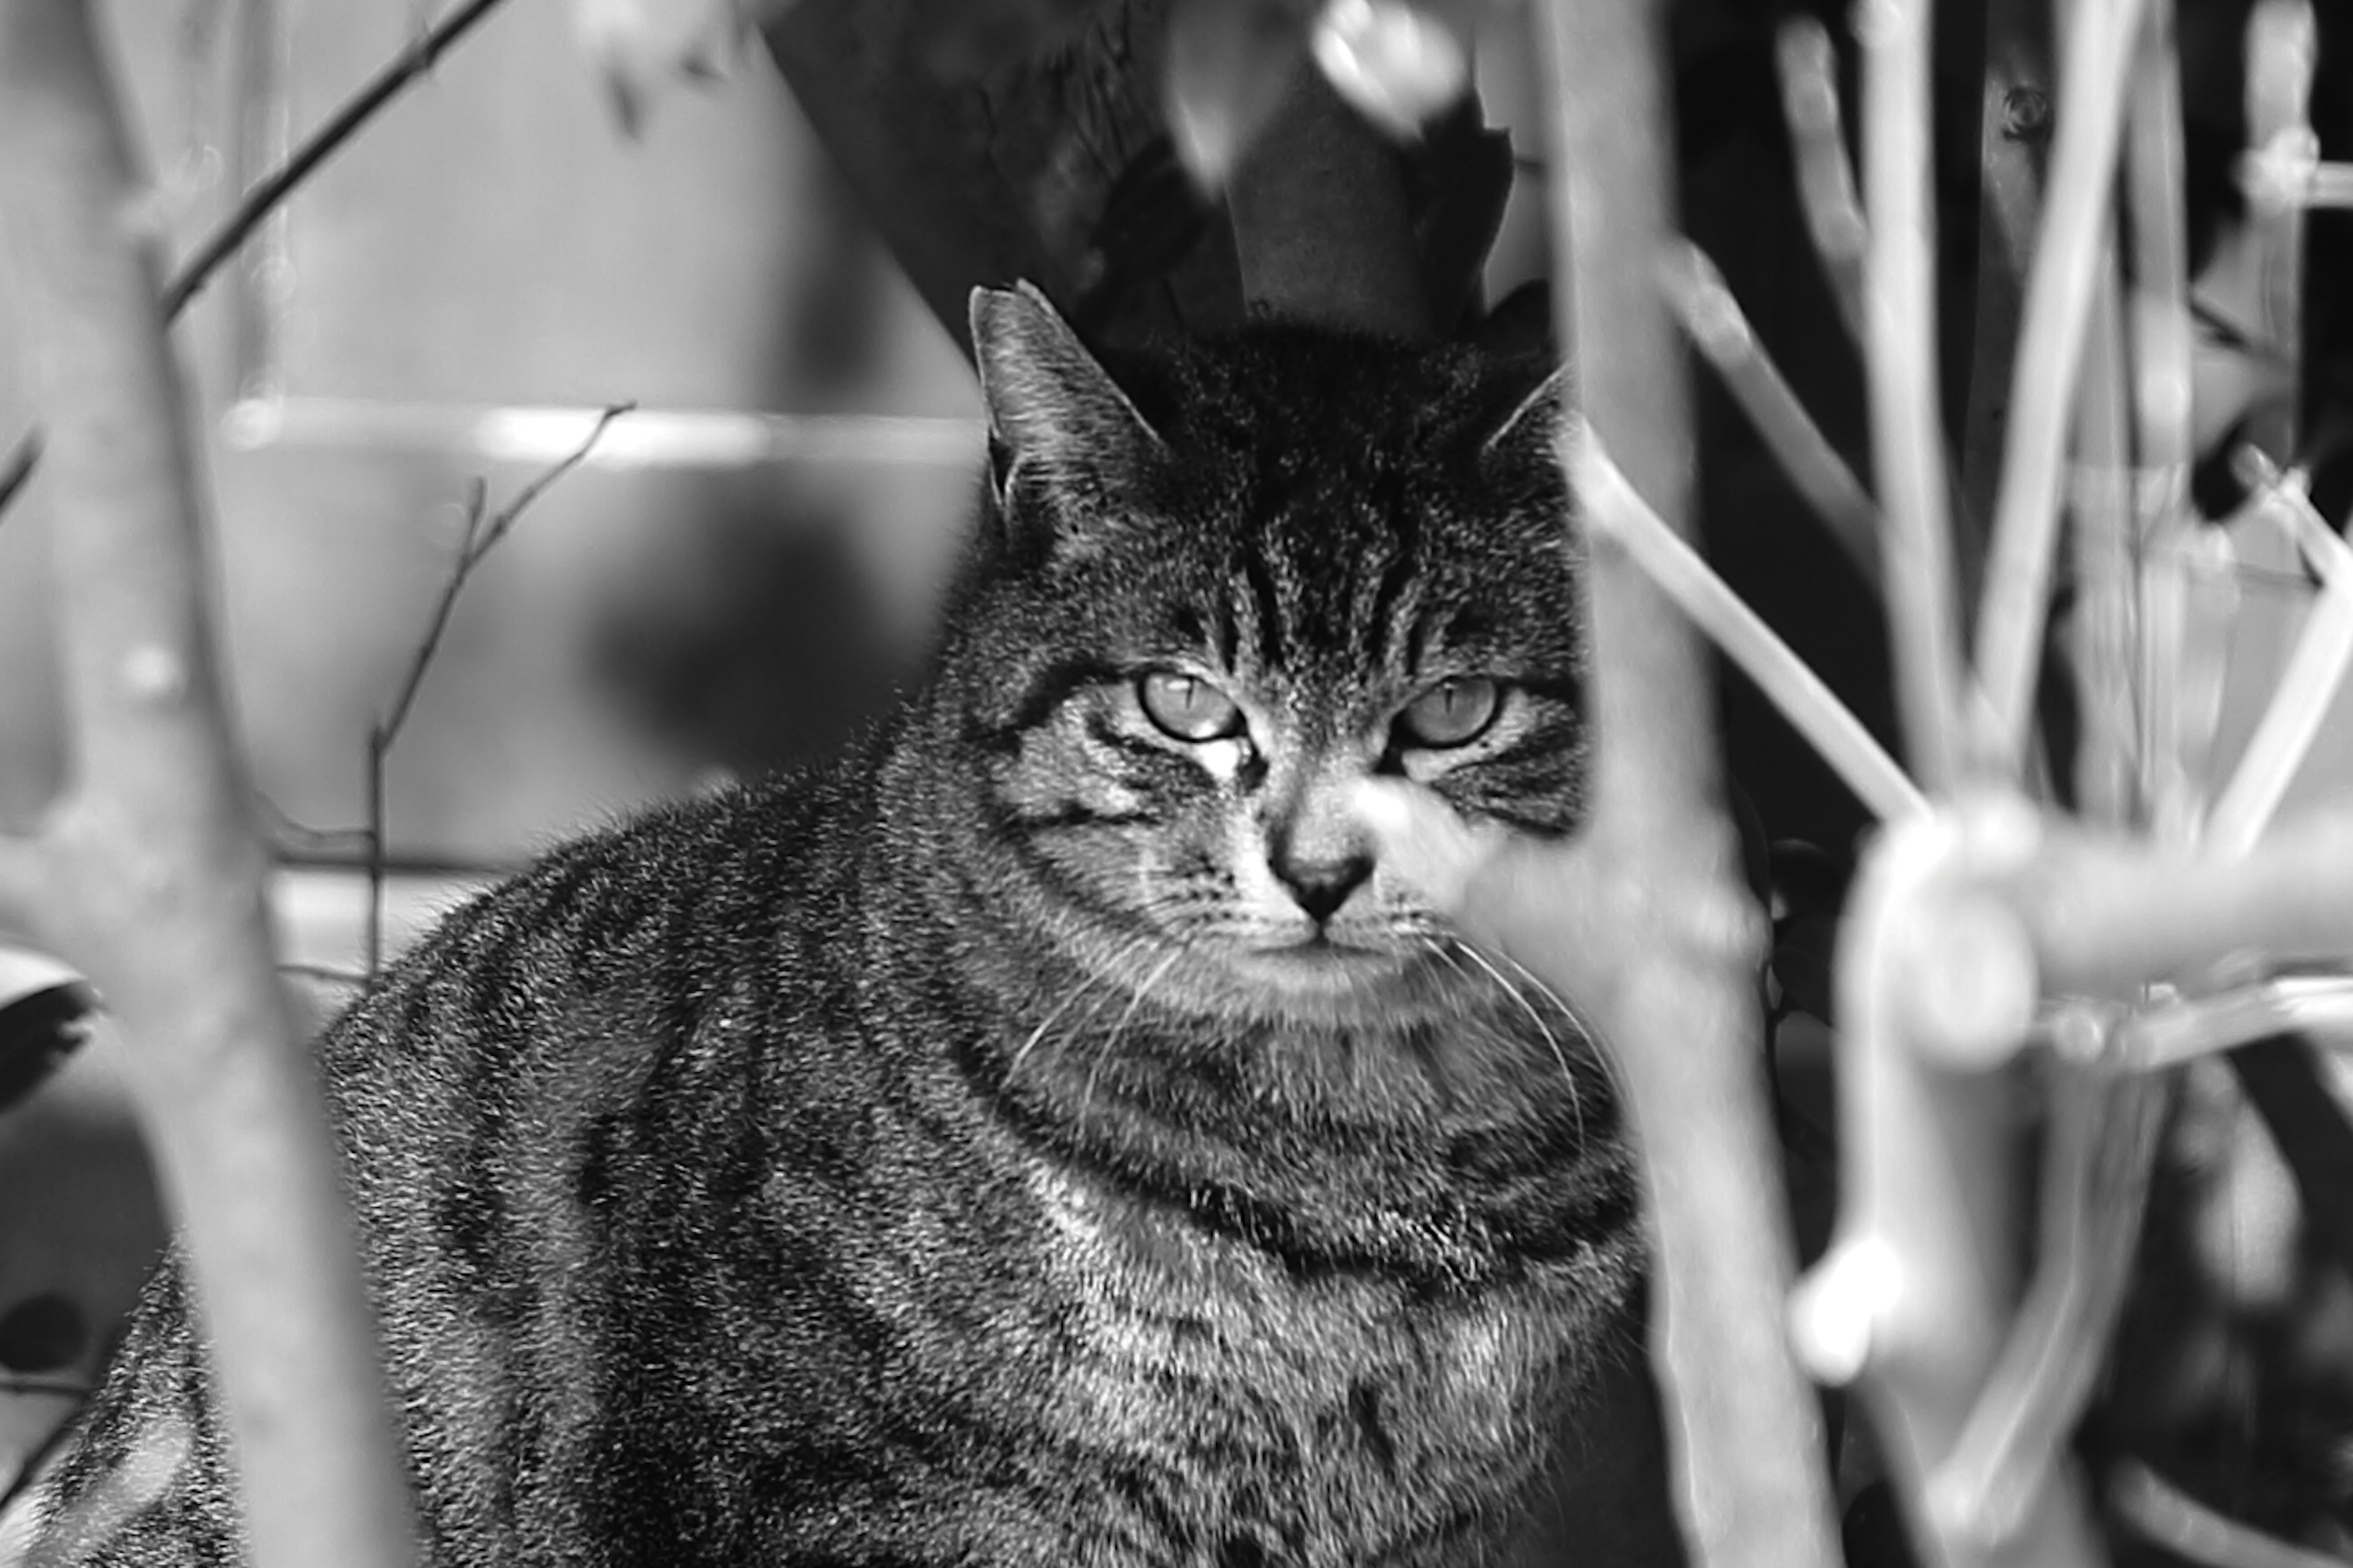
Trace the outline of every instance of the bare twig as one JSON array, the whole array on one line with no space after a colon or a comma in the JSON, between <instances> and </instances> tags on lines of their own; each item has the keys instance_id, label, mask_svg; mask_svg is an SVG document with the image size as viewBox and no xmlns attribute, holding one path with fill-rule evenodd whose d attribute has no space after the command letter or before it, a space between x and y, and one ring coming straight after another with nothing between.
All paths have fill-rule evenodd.
<instances>
[{"instance_id":1,"label":"bare twig","mask_svg":"<svg viewBox=\"0 0 2353 1568\"><path fill-rule=\"evenodd\" d=\"M175 270L161 293L165 318L175 318L218 268L305 178L344 145L413 80L431 70L443 55L501 4L502 0L464 0L445 17L414 37L399 55L388 62L291 153L285 164L256 184L216 228Z\"/></svg>"},{"instance_id":2,"label":"bare twig","mask_svg":"<svg viewBox=\"0 0 2353 1568\"><path fill-rule=\"evenodd\" d=\"M2133 287L2127 315L2136 375L2133 400L2140 475L2135 502L2140 564L2135 682L2142 704L2138 789L2154 833L2179 843L2194 832L2200 790L2186 749L2209 728L2200 721L2197 688L2215 686L2216 660L2203 656L2211 617L2193 615L2192 595L2213 595L2187 580L2184 548L2211 549L2189 512L2190 467L2194 458L2190 316L2181 98L2172 0L2151 0L2139 43L2124 155L2131 224Z\"/></svg>"},{"instance_id":3,"label":"bare twig","mask_svg":"<svg viewBox=\"0 0 2353 1568\"><path fill-rule=\"evenodd\" d=\"M2124 154L2132 238L2132 290L2127 315L2137 374L2134 388L2142 490L2136 506L2145 527L2177 515L2186 504L2193 451L2191 362L2194 336L2189 305L2188 248L2181 98L2175 40L2173 0L2147 0L2148 16L2140 37L2134 82L2126 103L2127 134Z\"/></svg>"},{"instance_id":4,"label":"bare twig","mask_svg":"<svg viewBox=\"0 0 2353 1568\"><path fill-rule=\"evenodd\" d=\"M2331 977L2296 976L2271 980L2213 995L2195 997L2135 1012L2110 1032L2097 1058L2101 1066L2147 1073L2222 1053L2274 1035L2303 1034L2327 1048L2340 1049L2353 1034L2353 982Z\"/></svg>"},{"instance_id":5,"label":"bare twig","mask_svg":"<svg viewBox=\"0 0 2353 1568\"><path fill-rule=\"evenodd\" d=\"M2121 1466L2109 1485L2109 1499L2116 1512L2143 1536L2176 1556L2213 1568L2346 1568L2339 1558L2277 1540L2221 1515L2136 1461Z\"/></svg>"},{"instance_id":6,"label":"bare twig","mask_svg":"<svg viewBox=\"0 0 2353 1568\"><path fill-rule=\"evenodd\" d=\"M381 965L383 900L386 857L385 778L386 760L406 722L425 677L438 655L459 599L477 568L506 536L520 518L550 488L586 459L611 424L636 405L626 401L605 407L575 449L525 485L497 514L486 517L487 488L479 479L470 488L459 549L385 718L372 727L368 737L367 824L362 834L368 847L369 886L364 942L366 973L375 974Z\"/></svg>"},{"instance_id":7,"label":"bare twig","mask_svg":"<svg viewBox=\"0 0 2353 1568\"><path fill-rule=\"evenodd\" d=\"M306 963L280 963L278 972L288 976L353 990L363 989L372 981L373 972L342 968L338 966Z\"/></svg>"},{"instance_id":8,"label":"bare twig","mask_svg":"<svg viewBox=\"0 0 2353 1568\"><path fill-rule=\"evenodd\" d=\"M1857 342L1866 337L1863 268L1868 232L1844 143L1835 68L1835 53L1826 27L1810 16L1786 23L1779 36L1778 56L1785 118L1790 129L1801 205L1814 246L1822 261L1840 317Z\"/></svg>"},{"instance_id":9,"label":"bare twig","mask_svg":"<svg viewBox=\"0 0 2353 1568\"><path fill-rule=\"evenodd\" d=\"M1829 688L1641 498L1595 440L1581 429L1572 447L1571 464L1590 529L1616 539L1680 609L1732 659L1876 816L1888 821L1924 813L1928 804L1908 777Z\"/></svg>"},{"instance_id":10,"label":"bare twig","mask_svg":"<svg viewBox=\"0 0 2353 1568\"><path fill-rule=\"evenodd\" d=\"M75 521L52 540L66 698L76 749L75 782L33 837L0 840L0 890L7 913L90 976L131 1041L132 1088L195 1272L224 1416L237 1448L252 1559L266 1568L332 1562L352 1568L400 1568L415 1558L405 1470L383 1402L374 1321L350 1241L340 1170L315 1078L274 963L263 849L250 825L250 780L234 746L205 603L211 563L184 399L164 333L153 262L122 216L138 190L119 112L80 0L19 0L0 9L0 209L47 420L47 461L59 510Z\"/></svg>"},{"instance_id":11,"label":"bare twig","mask_svg":"<svg viewBox=\"0 0 2353 1568\"><path fill-rule=\"evenodd\" d=\"M2126 363L2120 288L2113 249L2105 247L2093 305L2084 376L2075 412L2078 453L2073 541L2077 579L2073 659L2082 731L2074 761L2077 806L2094 820L2120 826L2136 817L2140 713L2133 684L2137 663L2134 640L2135 600L2138 587L2133 458L2129 431L2131 380Z\"/></svg>"},{"instance_id":12,"label":"bare twig","mask_svg":"<svg viewBox=\"0 0 2353 1568\"><path fill-rule=\"evenodd\" d=\"M439 23L418 36L292 153L285 164L250 188L235 209L171 276L161 293L164 320L173 321L268 216L288 198L298 185L371 121L407 84L430 69L446 51L500 4L501 0L468 0ZM4 515L36 468L41 448L38 431L24 435L0 461L0 515Z\"/></svg>"},{"instance_id":13,"label":"bare twig","mask_svg":"<svg viewBox=\"0 0 2353 1568\"><path fill-rule=\"evenodd\" d=\"M2214 803L2204 831L2211 852L2226 858L2245 852L2267 826L2316 738L2353 658L2353 550L2312 509L2302 473L2279 474L2252 445L2241 454L2274 514L2283 519L2321 578L2320 594L2306 617L2284 673L2228 783Z\"/></svg>"},{"instance_id":14,"label":"bare twig","mask_svg":"<svg viewBox=\"0 0 2353 1568\"><path fill-rule=\"evenodd\" d=\"M1857 13L1857 31L1864 50L1864 180L1871 233L1867 254L1865 357L1870 377L1873 444L1883 521L1881 555L1897 698L1910 770L1932 793L1952 788L1959 771L1960 653L1943 428L1938 413L1929 137L1930 40L1926 0L1868 0Z\"/></svg>"},{"instance_id":15,"label":"bare twig","mask_svg":"<svg viewBox=\"0 0 2353 1568\"><path fill-rule=\"evenodd\" d=\"M2019 338L2022 289L2039 228L2054 89L2051 61L2054 6L2047 0L1985 0L1969 13L1981 22L1982 73L1978 107L1977 234L1957 500L1965 523L1955 542L1965 605L1974 604L1981 592L1985 550L1984 523L1993 513Z\"/></svg>"},{"instance_id":16,"label":"bare twig","mask_svg":"<svg viewBox=\"0 0 2353 1568\"><path fill-rule=\"evenodd\" d=\"M1714 262L1695 245L1684 239L1677 244L1662 273L1667 297L1687 335L1711 364L1797 487L1864 577L1875 584L1879 574L1876 509L1841 455L1821 432L1762 346Z\"/></svg>"},{"instance_id":17,"label":"bare twig","mask_svg":"<svg viewBox=\"0 0 2353 1568\"><path fill-rule=\"evenodd\" d=\"M2009 447L1997 499L1983 598L1977 625L1976 675L1988 704L1978 746L1995 772L2016 777L2026 754L2058 530L2063 458L2095 290L2122 131L2123 102L2143 0L2087 0L2071 30L2063 58L2057 133L2043 229L2029 281L2011 395Z\"/></svg>"},{"instance_id":18,"label":"bare twig","mask_svg":"<svg viewBox=\"0 0 2353 1568\"><path fill-rule=\"evenodd\" d=\"M2296 462L2304 310L2305 215L2302 204L2293 199L2257 200L2250 202L2262 286L2262 336L2267 349L2282 362L2285 395L2263 401L2250 412L2244 437L2283 468ZM2259 154L2275 165L2310 161L2318 143L2309 120L2308 101L2317 46L2316 21L2309 0L2258 0L2247 22L2246 106L2248 136Z\"/></svg>"}]
</instances>

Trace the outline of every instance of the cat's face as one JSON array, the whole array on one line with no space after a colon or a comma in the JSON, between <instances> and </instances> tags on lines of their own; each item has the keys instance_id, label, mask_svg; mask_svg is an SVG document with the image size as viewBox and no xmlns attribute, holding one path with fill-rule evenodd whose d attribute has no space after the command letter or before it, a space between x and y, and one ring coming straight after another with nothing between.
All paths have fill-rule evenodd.
<instances>
[{"instance_id":1,"label":"cat's face","mask_svg":"<svg viewBox=\"0 0 2353 1568\"><path fill-rule=\"evenodd\" d=\"M1337 1017L1409 1003L1461 962L1435 916L1384 868L1348 803L1355 782L1383 773L1424 783L1467 814L1553 833L1576 824L1583 750L1568 506L1549 447L1556 400L1529 372L1502 376L1472 355L1265 330L1128 374L1132 402L1036 299L983 295L975 318L997 446L993 555L958 606L962 701L987 795L984 817L1025 898L1088 963L1131 985L1196 998L1215 1011Z\"/></svg>"}]
</instances>

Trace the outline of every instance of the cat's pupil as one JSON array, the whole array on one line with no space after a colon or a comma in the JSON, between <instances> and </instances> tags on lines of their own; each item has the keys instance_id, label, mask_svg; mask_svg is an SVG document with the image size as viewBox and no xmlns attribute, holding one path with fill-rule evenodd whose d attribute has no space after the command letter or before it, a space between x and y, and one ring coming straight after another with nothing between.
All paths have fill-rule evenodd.
<instances>
[{"instance_id":1,"label":"cat's pupil","mask_svg":"<svg viewBox=\"0 0 2353 1568\"><path fill-rule=\"evenodd\" d=\"M1485 731L1501 709L1501 691L1495 681L1483 678L1455 678L1442 680L1409 703L1399 717L1399 727L1407 742L1425 747L1449 747L1465 744Z\"/></svg>"}]
</instances>

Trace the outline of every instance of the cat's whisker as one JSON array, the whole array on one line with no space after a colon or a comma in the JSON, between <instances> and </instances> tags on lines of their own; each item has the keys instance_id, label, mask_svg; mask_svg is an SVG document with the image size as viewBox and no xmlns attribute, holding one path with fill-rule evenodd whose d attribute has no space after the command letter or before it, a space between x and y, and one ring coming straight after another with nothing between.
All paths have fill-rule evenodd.
<instances>
[{"instance_id":1,"label":"cat's whisker","mask_svg":"<svg viewBox=\"0 0 2353 1568\"><path fill-rule=\"evenodd\" d=\"M1083 975L1073 988L1050 1010L1014 1054L1006 1069L1006 1081L1009 1084L1018 1074L1024 1060L1044 1038L1056 1022L1075 1003L1103 982L1100 973L1090 973ZM1132 938L1113 954L1104 965L1106 969L1114 968L1147 945L1143 938Z\"/></svg>"},{"instance_id":2,"label":"cat's whisker","mask_svg":"<svg viewBox=\"0 0 2353 1568\"><path fill-rule=\"evenodd\" d=\"M1101 1068L1116 1047L1121 1036L1152 989L1185 954L1186 949L1176 947L1172 949L1136 988L1108 1037L1097 1047L1081 1102L1082 1115L1092 1101Z\"/></svg>"},{"instance_id":3,"label":"cat's whisker","mask_svg":"<svg viewBox=\"0 0 2353 1568\"><path fill-rule=\"evenodd\" d=\"M1506 952L1501 956L1514 971L1561 1012L1590 1045L1599 1041L1593 1024L1581 1009L1547 982ZM1580 1096L1577 1103L1578 1134L1581 1142L1585 1133Z\"/></svg>"},{"instance_id":4,"label":"cat's whisker","mask_svg":"<svg viewBox=\"0 0 2353 1568\"><path fill-rule=\"evenodd\" d=\"M1520 987L1480 950L1466 943L1457 943L1460 952L1486 972L1527 1016L1549 1046L1569 1092L1572 1111L1581 1142L1585 1134L1581 1092L1558 1037L1545 1020L1539 1009L1527 997ZM1514 962L1512 966L1539 987L1548 998L1558 1004L1558 995Z\"/></svg>"}]
</instances>

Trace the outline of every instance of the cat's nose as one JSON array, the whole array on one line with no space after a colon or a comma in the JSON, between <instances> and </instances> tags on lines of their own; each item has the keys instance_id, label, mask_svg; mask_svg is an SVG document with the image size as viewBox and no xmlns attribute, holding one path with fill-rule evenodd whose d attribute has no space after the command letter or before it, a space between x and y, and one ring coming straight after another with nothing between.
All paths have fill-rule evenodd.
<instances>
[{"instance_id":1,"label":"cat's nose","mask_svg":"<svg viewBox=\"0 0 2353 1568\"><path fill-rule=\"evenodd\" d=\"M1315 859L1278 853L1271 867L1301 909L1321 927L1372 874L1376 864L1369 855L1356 854L1332 859Z\"/></svg>"}]
</instances>

